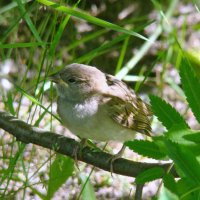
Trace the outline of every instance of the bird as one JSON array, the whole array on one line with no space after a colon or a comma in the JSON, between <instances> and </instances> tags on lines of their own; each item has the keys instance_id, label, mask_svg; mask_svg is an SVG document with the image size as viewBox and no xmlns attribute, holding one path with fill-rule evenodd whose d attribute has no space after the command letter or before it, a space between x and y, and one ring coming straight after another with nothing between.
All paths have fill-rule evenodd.
<instances>
[{"instance_id":1,"label":"bird","mask_svg":"<svg viewBox=\"0 0 200 200\"><path fill-rule=\"evenodd\" d=\"M100 71L97 67L77 63L73 63L64 67L63 69L50 76L50 80L56 84L57 92L57 111L63 124L68 130L82 139L85 140L89 139L97 141L116 141L124 143L125 141L134 140L136 133L140 133L150 135L151 131L151 121L152 113L150 105L142 101L142 99L130 88L122 81L111 75ZM119 158L124 151L126 145L123 145L120 151L114 156L113 161Z\"/></svg>"}]
</instances>

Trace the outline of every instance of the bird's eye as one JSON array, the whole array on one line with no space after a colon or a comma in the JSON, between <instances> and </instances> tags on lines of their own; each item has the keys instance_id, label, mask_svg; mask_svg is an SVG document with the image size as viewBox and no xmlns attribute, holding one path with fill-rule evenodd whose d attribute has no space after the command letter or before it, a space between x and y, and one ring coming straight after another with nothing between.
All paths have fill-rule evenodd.
<instances>
[{"instance_id":1,"label":"bird's eye","mask_svg":"<svg viewBox=\"0 0 200 200\"><path fill-rule=\"evenodd\" d=\"M69 78L68 81L70 83L75 83L76 81L76 79L74 78Z\"/></svg>"}]
</instances>

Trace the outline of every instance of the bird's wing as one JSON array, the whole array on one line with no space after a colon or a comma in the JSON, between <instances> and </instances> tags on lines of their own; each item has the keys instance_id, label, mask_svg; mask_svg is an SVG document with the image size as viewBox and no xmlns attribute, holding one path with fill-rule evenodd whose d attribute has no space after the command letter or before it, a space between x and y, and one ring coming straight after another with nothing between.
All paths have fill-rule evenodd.
<instances>
[{"instance_id":1,"label":"bird's wing","mask_svg":"<svg viewBox=\"0 0 200 200\"><path fill-rule=\"evenodd\" d=\"M134 92L133 90L129 89L125 83L121 81L110 75L106 75L108 86L109 84L109 92L104 96L108 96L106 104L108 112L108 114L114 121L123 126L127 128L132 129L138 132L149 135L151 131L151 125L150 119L152 115L152 112L150 106L142 101Z\"/></svg>"}]
</instances>

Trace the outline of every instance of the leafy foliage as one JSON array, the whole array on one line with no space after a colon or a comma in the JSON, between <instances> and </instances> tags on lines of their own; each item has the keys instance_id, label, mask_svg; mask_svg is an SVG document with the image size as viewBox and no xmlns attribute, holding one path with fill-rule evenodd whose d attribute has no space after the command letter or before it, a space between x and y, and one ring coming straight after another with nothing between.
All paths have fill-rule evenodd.
<instances>
[{"instance_id":1,"label":"leafy foliage","mask_svg":"<svg viewBox=\"0 0 200 200\"><path fill-rule=\"evenodd\" d=\"M199 60L191 57L179 44L178 31L170 25L171 17L176 9L177 0L167 1L163 5L158 1L147 1L153 6L157 15L155 19L147 17L146 8L150 10L148 6L142 7L143 15L136 16L140 13L139 6L135 12L129 13L124 20L114 19L113 15L118 16L126 11L131 1L116 1L124 4L118 13L112 8L112 12L106 12L104 7L108 1L103 2L103 7L99 10L100 1L94 1L86 4L85 1L58 1L40 0L34 1L24 0L4 1L0 2L0 12L1 16L0 29L0 47L1 61L12 59L21 66L14 74L15 66L11 66L14 70L5 75L1 72L2 61L0 64L0 81L5 78L13 82L13 88L5 95L0 83L0 107L3 103L6 110L19 117L23 116L27 122L37 126L43 126L52 127L52 123L49 119L51 114L48 98L45 79L51 71L73 62L85 63L98 66L108 73L115 73L118 78L130 81L140 80L134 85L136 89L141 89L145 81L152 80L152 83L156 83L157 76L151 76L157 69L158 64L162 63L161 83L166 83L182 97L184 97L182 87L190 107L198 122L200 122L200 99ZM181 115L169 103L157 96L150 95L150 100L154 113L162 124L166 127L167 131L162 133L162 136L152 138L152 141L143 141L139 140L126 142L127 147L144 156L158 160L165 159L171 159L179 176L178 180L173 177L170 168L166 173L160 168L152 168L138 175L136 179L136 184L143 183L162 178L164 184L159 195L155 195L157 199L177 199L190 200L199 198L199 167L200 143L199 130L192 130L185 121L186 117ZM37 161L39 167L32 170L31 166L38 157L34 146L26 155L26 145L13 141L7 143L1 134L2 156L3 166L1 172L1 188L0 195L12 192L17 195L21 192L25 197L27 188L31 190L34 195L44 199L51 199L58 190L72 174L73 168L73 161L69 158L58 155L53 162ZM85 185L82 193L76 195L84 199L95 199L95 194L90 175L86 176L82 173L77 184ZM180 70L181 81L180 85L170 77L164 78L166 67L173 65ZM167 49L156 50L156 54L150 56L152 60L146 59L149 63L142 64L149 51L153 46L160 39L165 38L163 47L167 45ZM43 183L47 189L47 193L41 193L38 187L41 183L41 179L37 180L43 167L47 167L48 180ZM157 27L151 33L146 32L148 37L142 35L144 30L150 25L154 25L154 19ZM22 187L10 190L11 182L19 182ZM181 35L188 29L187 24L183 24ZM89 26L88 30L80 32L77 28ZM135 76L128 73L132 70L139 75ZM0 199L13 199L14 197L6 198L1 195ZM199 30L198 24L191 30ZM88 9L93 3L95 9ZM152 87L160 89L159 84ZM31 175L38 177L33 180ZM58 121L59 117L53 115ZM162 37L163 31L166 37ZM151 67L145 67L152 63ZM25 114L22 112L25 106ZM31 155L24 159L27 154ZM175 58L177 51L178 46L178 54ZM184 37L179 40L184 41ZM183 58L187 54L187 59ZM96 14L92 15L94 10ZM144 1L136 1L139 3ZM11 146L11 150L7 149Z\"/></svg>"},{"instance_id":2,"label":"leafy foliage","mask_svg":"<svg viewBox=\"0 0 200 200\"><path fill-rule=\"evenodd\" d=\"M138 140L133 140L135 141L131 141L125 142L126 147L127 146L135 152L136 152L142 155L150 158L159 159L163 159L166 155L165 153L160 150L158 145L156 143L148 141Z\"/></svg>"},{"instance_id":3,"label":"leafy foliage","mask_svg":"<svg viewBox=\"0 0 200 200\"><path fill-rule=\"evenodd\" d=\"M170 105L163 100L158 97L150 95L150 98L152 107L155 114L162 123L168 130L162 139L164 146L162 149L173 161L175 165L177 172L181 178L177 183L174 179L170 174L164 176L164 186L159 196L159 199L194 199L198 198L199 193L200 181L200 165L199 160L197 156L200 152L200 148L195 143L199 144L199 137L200 135L199 130L191 130L181 115ZM183 59L180 70L181 82L189 104L197 120L200 121L200 105L199 101L200 97L200 82L199 80L192 70L189 62L185 59Z\"/></svg>"},{"instance_id":4,"label":"leafy foliage","mask_svg":"<svg viewBox=\"0 0 200 200\"><path fill-rule=\"evenodd\" d=\"M52 164L50 169L50 173L48 185L47 199L51 199L56 191L60 188L65 181L72 175L73 169L73 163L72 159L69 158L65 156L58 154L56 157L56 158Z\"/></svg>"},{"instance_id":5,"label":"leafy foliage","mask_svg":"<svg viewBox=\"0 0 200 200\"><path fill-rule=\"evenodd\" d=\"M181 80L187 100L195 116L199 123L200 123L200 91L200 81L194 73L190 64L188 60L184 59L182 61L180 72Z\"/></svg>"},{"instance_id":6,"label":"leafy foliage","mask_svg":"<svg viewBox=\"0 0 200 200\"><path fill-rule=\"evenodd\" d=\"M189 141L192 141L198 144L199 146L200 140L200 136L199 132L197 133L192 133L188 135L189 134L185 135L184 134L184 138Z\"/></svg>"},{"instance_id":7,"label":"leafy foliage","mask_svg":"<svg viewBox=\"0 0 200 200\"><path fill-rule=\"evenodd\" d=\"M179 145L168 140L165 141L167 148L167 152L170 158L171 158L182 173L178 174L182 177L188 177L198 185L200 185L200 165L195 155L189 148L181 145Z\"/></svg>"},{"instance_id":8,"label":"leafy foliage","mask_svg":"<svg viewBox=\"0 0 200 200\"><path fill-rule=\"evenodd\" d=\"M167 199L174 200L179 200L179 198L176 193L171 192L168 188L164 187L163 187L159 195L158 200L169 200Z\"/></svg>"},{"instance_id":9,"label":"leafy foliage","mask_svg":"<svg viewBox=\"0 0 200 200\"><path fill-rule=\"evenodd\" d=\"M186 177L184 178L180 178L182 179L178 180L177 184L177 188L180 198L181 199L185 200L189 200L198 199L200 194L199 186L193 183L191 179Z\"/></svg>"},{"instance_id":10,"label":"leafy foliage","mask_svg":"<svg viewBox=\"0 0 200 200\"><path fill-rule=\"evenodd\" d=\"M164 172L163 168L157 167L153 167L155 168L152 168L143 172L144 173L140 173L136 178L136 183L139 184L144 184L144 183L152 181L157 179L162 178L163 174L164 176Z\"/></svg>"},{"instance_id":11,"label":"leafy foliage","mask_svg":"<svg viewBox=\"0 0 200 200\"><path fill-rule=\"evenodd\" d=\"M165 133L167 138L171 140L173 142L178 143L184 145L190 146L194 145L194 143L189 141L184 138L190 135L197 134L199 134L200 132L200 131L190 130L192 129L185 128L181 125L178 124L178 125L173 126L169 131Z\"/></svg>"},{"instance_id":12,"label":"leafy foliage","mask_svg":"<svg viewBox=\"0 0 200 200\"><path fill-rule=\"evenodd\" d=\"M187 123L185 121L181 115L169 104L165 102L165 101L158 97L153 95L150 95L150 97L152 108L154 113L166 128L169 129L173 127L173 125L177 124L181 124L183 128L184 127L188 127Z\"/></svg>"},{"instance_id":13,"label":"leafy foliage","mask_svg":"<svg viewBox=\"0 0 200 200\"><path fill-rule=\"evenodd\" d=\"M177 184L174 178L171 174L166 174L163 178L164 187L168 189L171 193L178 194L177 188Z\"/></svg>"}]
</instances>

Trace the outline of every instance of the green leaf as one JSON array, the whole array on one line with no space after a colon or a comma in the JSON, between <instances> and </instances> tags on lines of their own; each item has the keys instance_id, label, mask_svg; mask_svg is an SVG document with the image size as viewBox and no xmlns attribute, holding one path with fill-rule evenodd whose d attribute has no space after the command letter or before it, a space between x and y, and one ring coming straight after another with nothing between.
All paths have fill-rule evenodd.
<instances>
[{"instance_id":1,"label":"green leaf","mask_svg":"<svg viewBox=\"0 0 200 200\"><path fill-rule=\"evenodd\" d=\"M173 125L177 124L181 124L182 126L183 127L188 128L188 126L187 124L181 115L169 104L165 101L158 97L153 95L150 95L150 100L152 107L154 113L166 128L169 129L173 127Z\"/></svg>"},{"instance_id":2,"label":"green leaf","mask_svg":"<svg viewBox=\"0 0 200 200\"><path fill-rule=\"evenodd\" d=\"M174 193L173 193L169 190L167 189L169 188L163 187L160 194L158 198L158 200L180 200L180 198Z\"/></svg>"},{"instance_id":3,"label":"green leaf","mask_svg":"<svg viewBox=\"0 0 200 200\"><path fill-rule=\"evenodd\" d=\"M190 149L188 147L177 144L172 142L168 140L165 140L166 150L169 156L174 162L182 173L179 173L179 170L178 172L181 177L183 173L185 177L189 177L194 183L200 185L200 165L192 151L190 151Z\"/></svg>"},{"instance_id":4,"label":"green leaf","mask_svg":"<svg viewBox=\"0 0 200 200\"><path fill-rule=\"evenodd\" d=\"M189 135L196 133L200 133L200 131L190 130L192 129L183 128L182 125L178 124L180 125L176 125L172 127L169 131L165 133L166 137L172 141L173 142L175 142L181 144L190 146L195 145L194 143L185 139L186 136Z\"/></svg>"},{"instance_id":5,"label":"green leaf","mask_svg":"<svg viewBox=\"0 0 200 200\"><path fill-rule=\"evenodd\" d=\"M200 86L200 82L199 80L191 68L189 61L183 58L180 70L181 82L183 86L184 91L187 98L187 100L195 116L199 123L200 123Z\"/></svg>"},{"instance_id":6,"label":"green leaf","mask_svg":"<svg viewBox=\"0 0 200 200\"><path fill-rule=\"evenodd\" d=\"M194 184L190 178L186 177L187 178L181 178L181 179L177 181L177 187L179 195L181 200L192 200L199 199L199 195L200 187L195 184Z\"/></svg>"},{"instance_id":7,"label":"green leaf","mask_svg":"<svg viewBox=\"0 0 200 200\"><path fill-rule=\"evenodd\" d=\"M66 156L60 155L62 154L57 154L56 158L52 164L50 168L49 180L48 184L47 199L51 199L56 191L61 187L63 183L65 183L68 178L72 175L74 163L73 164L73 160Z\"/></svg>"},{"instance_id":8,"label":"green leaf","mask_svg":"<svg viewBox=\"0 0 200 200\"><path fill-rule=\"evenodd\" d=\"M189 49L186 51L184 51L184 55L186 55L186 56L189 61L190 65L192 68L195 74L199 79L200 77L200 56L199 58L200 51L196 49Z\"/></svg>"},{"instance_id":9,"label":"green leaf","mask_svg":"<svg viewBox=\"0 0 200 200\"><path fill-rule=\"evenodd\" d=\"M46 197L40 190L40 189L33 188L35 187L30 185L29 184L29 189L31 189L31 191L33 194L38 196L39 197L41 198L39 199L45 200L46 198Z\"/></svg>"},{"instance_id":10,"label":"green leaf","mask_svg":"<svg viewBox=\"0 0 200 200\"><path fill-rule=\"evenodd\" d=\"M63 6L55 3L51 1L45 0L37 0L38 2L43 4L47 6L50 6L56 10L61 11L62 11L73 16L97 25L106 28L116 31L121 32L126 34L135 36L144 40L148 40L148 39L141 35L133 31L125 29L117 25L103 20L92 16L80 10L72 8L68 6Z\"/></svg>"},{"instance_id":11,"label":"green leaf","mask_svg":"<svg viewBox=\"0 0 200 200\"><path fill-rule=\"evenodd\" d=\"M179 195L178 194L177 185L173 176L171 175L173 174L166 174L163 178L164 187L168 189L171 193Z\"/></svg>"},{"instance_id":12,"label":"green leaf","mask_svg":"<svg viewBox=\"0 0 200 200\"><path fill-rule=\"evenodd\" d=\"M200 143L200 132L196 132L198 133L194 133L189 135L184 135L183 137L187 140L194 142L198 144Z\"/></svg>"},{"instance_id":13,"label":"green leaf","mask_svg":"<svg viewBox=\"0 0 200 200\"><path fill-rule=\"evenodd\" d=\"M136 181L137 184L143 184L147 182L148 182L161 178L164 174L165 173L163 168L159 167L154 167L152 168L147 170L141 173L137 176L135 181Z\"/></svg>"},{"instance_id":14,"label":"green leaf","mask_svg":"<svg viewBox=\"0 0 200 200\"><path fill-rule=\"evenodd\" d=\"M81 181L82 185L82 187L84 187L83 191L82 192L82 198L80 199L85 200L96 200L94 188L87 176L83 175L85 174L80 174Z\"/></svg>"},{"instance_id":15,"label":"green leaf","mask_svg":"<svg viewBox=\"0 0 200 200\"><path fill-rule=\"evenodd\" d=\"M200 145L190 140L187 140L187 137L195 134L199 134L197 135L200 136L200 131L193 130L184 128L182 128L182 125L175 125L167 132L165 134L166 137L173 142L178 143L176 144L181 144L182 146L186 146L190 148L190 149L196 156L199 155L200 155Z\"/></svg>"},{"instance_id":16,"label":"green leaf","mask_svg":"<svg viewBox=\"0 0 200 200\"><path fill-rule=\"evenodd\" d=\"M141 140L136 140L132 141L129 141L125 142L125 145L129 147L129 148L135 152L139 153L141 155L151 158L157 159L161 159L165 157L166 155L165 153L161 151L158 145L157 145L153 142Z\"/></svg>"}]
</instances>

